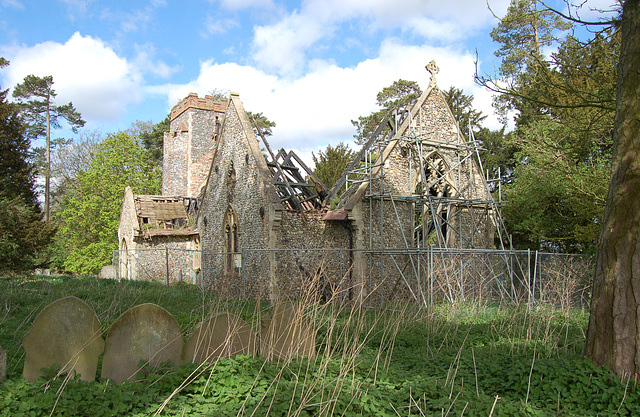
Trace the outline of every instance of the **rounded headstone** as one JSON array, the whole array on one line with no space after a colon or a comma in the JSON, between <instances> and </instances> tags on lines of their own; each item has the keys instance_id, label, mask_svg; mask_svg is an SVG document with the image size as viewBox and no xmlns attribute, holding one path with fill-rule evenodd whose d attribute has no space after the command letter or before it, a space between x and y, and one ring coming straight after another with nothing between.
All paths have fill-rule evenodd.
<instances>
[{"instance_id":1,"label":"rounded headstone","mask_svg":"<svg viewBox=\"0 0 640 417\"><path fill-rule=\"evenodd\" d=\"M91 381L95 379L99 354L103 353L104 345L100 323L95 313L86 303L73 296L60 299L50 304L43 309L36 318L29 332L23 339L23 344L26 354L22 377L30 381L42 376L48 376L41 369L57 367L60 372L76 371L82 380Z\"/></svg>"},{"instance_id":2,"label":"rounded headstone","mask_svg":"<svg viewBox=\"0 0 640 417\"><path fill-rule=\"evenodd\" d=\"M276 306L272 319L263 321L261 332L260 348L261 354L269 360L288 359L297 356L306 356L312 359L315 355L315 345L316 337L312 322L305 314L304 309L301 305L295 305L291 303L284 303Z\"/></svg>"},{"instance_id":3,"label":"rounded headstone","mask_svg":"<svg viewBox=\"0 0 640 417\"><path fill-rule=\"evenodd\" d=\"M224 312L220 312L212 316L198 324L192 334L188 339L185 349L184 359L190 361L197 363L215 359L219 357L234 357L239 354L256 354L256 338L250 326L238 316Z\"/></svg>"},{"instance_id":4,"label":"rounded headstone","mask_svg":"<svg viewBox=\"0 0 640 417\"><path fill-rule=\"evenodd\" d=\"M101 377L111 379L115 384L128 380L135 380L138 373L141 369L140 363L144 362L153 367L165 362L175 365L179 365L181 357L183 342L181 330L175 318L165 309L155 304L142 304L131 308L122 314L112 325L107 333L104 357L103 359Z\"/></svg>"}]
</instances>

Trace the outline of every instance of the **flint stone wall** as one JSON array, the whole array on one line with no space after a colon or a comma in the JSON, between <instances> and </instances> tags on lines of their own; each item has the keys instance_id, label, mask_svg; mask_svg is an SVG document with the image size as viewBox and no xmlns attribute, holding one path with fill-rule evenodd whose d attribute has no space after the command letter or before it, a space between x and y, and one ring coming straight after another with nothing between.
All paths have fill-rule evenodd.
<instances>
[{"instance_id":1,"label":"flint stone wall","mask_svg":"<svg viewBox=\"0 0 640 417\"><path fill-rule=\"evenodd\" d=\"M224 109L211 98L199 99L193 93L176 106L172 112L172 119L170 125L170 132L165 134L163 149L163 195L197 197L205 183L213 156L217 121L221 122L224 115Z\"/></svg>"},{"instance_id":2,"label":"flint stone wall","mask_svg":"<svg viewBox=\"0 0 640 417\"><path fill-rule=\"evenodd\" d=\"M128 251L127 255L138 280L159 281L166 282L167 276L169 283L186 281L191 283L195 283L199 259L199 255L194 249L194 241L192 236L172 235L155 237L148 239L137 238L137 249ZM125 254L121 253L121 257Z\"/></svg>"},{"instance_id":3,"label":"flint stone wall","mask_svg":"<svg viewBox=\"0 0 640 417\"><path fill-rule=\"evenodd\" d=\"M264 158L261 153L255 154L245 136L254 132L248 132L240 119L236 106L235 101L231 100L228 107L219 146L213 161L206 191L207 197L201 203L198 224L203 250L203 280L216 291L231 296L250 293L255 298L263 293L263 288L268 288L269 264L260 259L251 259L243 260L245 271L244 275L250 277L251 283L240 283L238 274L225 270L226 255L216 255L227 252L225 236L225 213L231 210L237 215L238 233L238 249L264 249L269 247L269 237L270 227L276 216L271 197L275 192L264 179L264 174L259 167L259 162L255 158Z\"/></svg>"}]
</instances>

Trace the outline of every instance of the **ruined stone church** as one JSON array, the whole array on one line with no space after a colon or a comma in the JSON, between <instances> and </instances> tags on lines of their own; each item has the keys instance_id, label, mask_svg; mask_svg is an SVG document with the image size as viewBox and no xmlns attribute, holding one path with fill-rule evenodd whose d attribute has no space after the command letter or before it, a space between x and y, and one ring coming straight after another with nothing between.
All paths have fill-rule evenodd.
<instances>
[{"instance_id":1,"label":"ruined stone church","mask_svg":"<svg viewBox=\"0 0 640 417\"><path fill-rule=\"evenodd\" d=\"M384 119L337 183L324 185L295 153L282 150L274 153L259 128L252 123L238 94L232 92L228 100L217 102L207 95L203 100L192 93L172 109L170 129L164 139L163 196L136 196L128 187L124 199L119 230L121 278L143 279L136 270L147 249L180 248L198 253L185 262L190 262L190 273L222 293L275 299L296 294L306 281L317 280L323 284L340 281L359 297L368 296L377 291L394 291L408 268L414 265L412 254L426 247L453 248L492 248L501 242L494 241L499 223L496 206L491 197L474 141L463 135L432 74L432 82L415 104ZM390 277L374 288L368 284L375 277ZM163 255L158 250L149 252L149 258ZM168 277L171 263L164 264Z\"/></svg>"}]
</instances>

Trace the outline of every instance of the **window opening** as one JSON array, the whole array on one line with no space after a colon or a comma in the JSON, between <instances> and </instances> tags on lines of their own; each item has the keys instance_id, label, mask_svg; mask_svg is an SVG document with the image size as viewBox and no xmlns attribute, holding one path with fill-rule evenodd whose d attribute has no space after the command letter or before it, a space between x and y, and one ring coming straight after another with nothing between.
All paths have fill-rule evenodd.
<instances>
[{"instance_id":1,"label":"window opening","mask_svg":"<svg viewBox=\"0 0 640 417\"><path fill-rule=\"evenodd\" d=\"M225 250L226 254L225 267L225 273L237 275L239 272L241 264L241 256L239 253L239 235L237 215L233 208L229 207L227 210L225 217Z\"/></svg>"}]
</instances>

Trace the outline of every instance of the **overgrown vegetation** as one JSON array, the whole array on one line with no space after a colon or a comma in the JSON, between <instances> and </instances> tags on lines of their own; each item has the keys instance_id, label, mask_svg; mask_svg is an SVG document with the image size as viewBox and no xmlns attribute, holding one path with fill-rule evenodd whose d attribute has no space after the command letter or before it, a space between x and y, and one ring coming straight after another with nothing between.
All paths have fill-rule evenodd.
<instances>
[{"instance_id":1,"label":"overgrown vegetation","mask_svg":"<svg viewBox=\"0 0 640 417\"><path fill-rule=\"evenodd\" d=\"M0 278L0 345L8 351L8 378L0 388L0 415L181 415L290 415L399 416L418 415L459 416L638 415L640 411L640 392L633 381L622 381L603 368L597 368L581 358L587 315L583 310L567 315L550 308L529 309L471 305L438 305L431 311L418 311L403 303L378 310L353 309L327 304L309 304L308 313L318 328L317 357L311 361L303 358L285 362L267 362L261 357L240 356L234 359L222 359L202 367L188 363L176 368L149 369L138 382L115 385L103 380L87 383L69 377L28 382L20 377L25 354L20 343L39 311L49 303L63 296L76 295L93 307L106 329L125 309L146 302L155 302L174 314L186 335L204 317L212 312L225 310L241 315L255 330L270 308L266 303L224 301L193 286L181 284L168 287L157 283L63 277L59 278Z\"/></svg>"}]
</instances>

